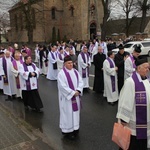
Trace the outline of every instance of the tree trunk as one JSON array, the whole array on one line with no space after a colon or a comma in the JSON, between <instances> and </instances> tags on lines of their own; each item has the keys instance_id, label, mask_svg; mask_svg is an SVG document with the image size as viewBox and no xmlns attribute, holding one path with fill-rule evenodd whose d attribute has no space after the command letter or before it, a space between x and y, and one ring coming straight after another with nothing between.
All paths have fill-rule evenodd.
<instances>
[{"instance_id":1,"label":"tree trunk","mask_svg":"<svg viewBox=\"0 0 150 150\"><path fill-rule=\"evenodd\" d=\"M28 43L31 44L33 43L33 31L34 30L30 29L26 32L28 32Z\"/></svg>"},{"instance_id":2,"label":"tree trunk","mask_svg":"<svg viewBox=\"0 0 150 150\"><path fill-rule=\"evenodd\" d=\"M103 22L101 26L101 39L105 40L106 36L106 29L107 19L108 19L110 15L110 11L108 7L109 3L109 1L108 0L104 1L106 0L102 0L102 1L104 12Z\"/></svg>"},{"instance_id":3,"label":"tree trunk","mask_svg":"<svg viewBox=\"0 0 150 150\"><path fill-rule=\"evenodd\" d=\"M140 30L138 31L143 32L144 32L144 30L146 22L146 17L147 11L149 8L147 6L147 1L149 0L144 0L142 6L141 5L142 14L140 26Z\"/></svg>"}]
</instances>

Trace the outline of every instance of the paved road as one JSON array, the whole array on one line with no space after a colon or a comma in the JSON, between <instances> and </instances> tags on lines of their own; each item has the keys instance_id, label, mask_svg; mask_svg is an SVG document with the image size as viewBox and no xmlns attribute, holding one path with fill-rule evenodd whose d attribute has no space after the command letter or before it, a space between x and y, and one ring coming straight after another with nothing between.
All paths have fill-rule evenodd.
<instances>
[{"instance_id":1,"label":"paved road","mask_svg":"<svg viewBox=\"0 0 150 150\"><path fill-rule=\"evenodd\" d=\"M58 104L57 81L50 81L46 79L42 76L40 76L39 81L39 92L43 101L44 106L43 113L36 113L32 111L24 111L23 104L17 101L9 102L5 102L3 97L3 103L8 106L15 115L24 119L35 128L40 130L48 139L49 144L57 150L114 150L118 149L117 147L111 140L112 131L113 125L116 120L117 104L113 106L109 105L103 97L104 96L94 93L92 90L88 93L84 93L84 96L82 98L82 103L83 107L81 111L81 123L79 137L76 141L69 141L64 139L59 128L59 109ZM92 87L93 81L93 75L90 75L90 87ZM93 66L90 71L90 74L94 74L93 73Z\"/></svg>"}]
</instances>

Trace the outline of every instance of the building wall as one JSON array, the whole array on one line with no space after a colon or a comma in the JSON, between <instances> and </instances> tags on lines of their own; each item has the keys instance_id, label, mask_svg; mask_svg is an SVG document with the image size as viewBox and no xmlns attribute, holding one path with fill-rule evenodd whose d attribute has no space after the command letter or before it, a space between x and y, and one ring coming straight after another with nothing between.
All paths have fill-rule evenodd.
<instances>
[{"instance_id":1,"label":"building wall","mask_svg":"<svg viewBox=\"0 0 150 150\"><path fill-rule=\"evenodd\" d=\"M71 0L42 0L33 5L33 7L37 9L35 9L36 27L34 30L34 36L33 40L36 42L50 42L52 38L52 28L55 27L56 31L56 35L58 31L59 28L61 39L63 39L65 35L68 39L72 38L70 39L88 40L90 37L89 33L90 31L89 27L91 22L95 22L97 25L97 29L99 32L100 28L100 24L102 21L103 13L101 1L95 0L75 0L77 1ZM17 15L19 23L20 18L19 14L23 11L18 8L10 10L10 14L11 30L9 33L9 41L14 42L28 42L27 31L25 30L25 26L22 30L18 22L18 30L16 30L16 22L15 18ZM96 9L94 13L96 14L93 16L91 15L89 5L92 5L90 4L94 4ZM56 18L52 20L52 8L55 8L55 14ZM71 14L71 9L73 6L73 17Z\"/></svg>"}]
</instances>

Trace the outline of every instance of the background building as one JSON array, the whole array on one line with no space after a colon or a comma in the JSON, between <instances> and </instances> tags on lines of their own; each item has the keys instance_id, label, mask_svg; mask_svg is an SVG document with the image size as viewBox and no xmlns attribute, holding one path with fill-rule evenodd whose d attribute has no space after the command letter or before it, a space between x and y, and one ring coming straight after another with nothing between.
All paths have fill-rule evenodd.
<instances>
[{"instance_id":1,"label":"background building","mask_svg":"<svg viewBox=\"0 0 150 150\"><path fill-rule=\"evenodd\" d=\"M11 10L9 10L10 18L10 25L11 29L9 30L8 39L11 42L29 42L29 35L32 31L28 29L30 25L33 30L33 41L36 42L50 42L54 39L59 40L69 39L88 40L95 37L96 34L100 35L100 24L102 23L103 15L103 9L101 1L97 0L33 0L25 0L23 6L21 2L20 2L13 6ZM31 7L27 6L30 3Z\"/></svg>"}]
</instances>

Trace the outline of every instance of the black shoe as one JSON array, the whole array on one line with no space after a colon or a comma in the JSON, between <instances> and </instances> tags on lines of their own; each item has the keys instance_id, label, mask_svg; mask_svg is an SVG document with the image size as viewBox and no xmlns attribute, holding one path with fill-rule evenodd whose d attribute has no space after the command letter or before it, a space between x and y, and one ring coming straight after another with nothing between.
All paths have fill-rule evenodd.
<instances>
[{"instance_id":1,"label":"black shoe","mask_svg":"<svg viewBox=\"0 0 150 150\"><path fill-rule=\"evenodd\" d=\"M109 104L113 106L115 103L113 102L109 102Z\"/></svg>"},{"instance_id":2,"label":"black shoe","mask_svg":"<svg viewBox=\"0 0 150 150\"><path fill-rule=\"evenodd\" d=\"M63 133L63 132L61 133L65 136L63 137L70 140L74 140L75 138L74 132L68 133Z\"/></svg>"},{"instance_id":3,"label":"black shoe","mask_svg":"<svg viewBox=\"0 0 150 150\"><path fill-rule=\"evenodd\" d=\"M79 132L79 128L78 130L74 130L74 132L73 132L75 137L78 136Z\"/></svg>"},{"instance_id":4,"label":"black shoe","mask_svg":"<svg viewBox=\"0 0 150 150\"><path fill-rule=\"evenodd\" d=\"M23 99L21 97L17 97L16 99L21 102L23 102Z\"/></svg>"},{"instance_id":5,"label":"black shoe","mask_svg":"<svg viewBox=\"0 0 150 150\"><path fill-rule=\"evenodd\" d=\"M12 97L10 96L9 95L7 99L4 100L7 101L12 101Z\"/></svg>"},{"instance_id":6,"label":"black shoe","mask_svg":"<svg viewBox=\"0 0 150 150\"><path fill-rule=\"evenodd\" d=\"M29 110L29 106L25 106L23 107L27 110Z\"/></svg>"},{"instance_id":7,"label":"black shoe","mask_svg":"<svg viewBox=\"0 0 150 150\"><path fill-rule=\"evenodd\" d=\"M8 98L6 99L4 100L6 101L11 101L13 100Z\"/></svg>"},{"instance_id":8,"label":"black shoe","mask_svg":"<svg viewBox=\"0 0 150 150\"><path fill-rule=\"evenodd\" d=\"M43 111L39 109L35 109L36 112L40 113L44 112Z\"/></svg>"},{"instance_id":9,"label":"black shoe","mask_svg":"<svg viewBox=\"0 0 150 150\"><path fill-rule=\"evenodd\" d=\"M16 99L16 95L12 95L11 99L14 99L12 100Z\"/></svg>"}]
</instances>

